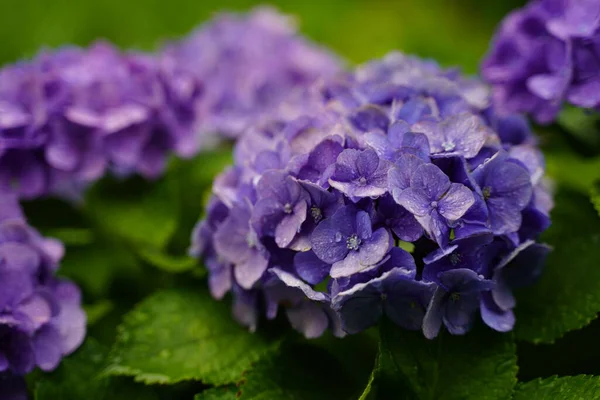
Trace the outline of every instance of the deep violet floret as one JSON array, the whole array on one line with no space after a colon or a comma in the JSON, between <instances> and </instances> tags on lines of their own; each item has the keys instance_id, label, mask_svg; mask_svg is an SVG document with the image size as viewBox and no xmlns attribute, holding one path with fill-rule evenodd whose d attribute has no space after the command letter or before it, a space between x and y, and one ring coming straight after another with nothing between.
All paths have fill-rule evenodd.
<instances>
[{"instance_id":1,"label":"deep violet floret","mask_svg":"<svg viewBox=\"0 0 600 400\"><path fill-rule=\"evenodd\" d=\"M0 387L2 394L9 393L16 399L25 397L24 386L21 377L30 372L37 367L44 371L51 371L55 369L62 358L77 349L84 339L86 328L86 316L81 306L81 295L77 286L70 282L55 276L63 251L62 243L54 239L46 238L28 226L14 195L0 194Z\"/></svg>"},{"instance_id":2,"label":"deep violet floret","mask_svg":"<svg viewBox=\"0 0 600 400\"><path fill-rule=\"evenodd\" d=\"M500 25L481 69L483 77L492 84L493 98L502 112L525 112L531 114L539 123L550 123L555 119L563 104L567 102L582 108L598 109L600 105L600 0L533 0L526 6L509 14Z\"/></svg>"},{"instance_id":3,"label":"deep violet floret","mask_svg":"<svg viewBox=\"0 0 600 400\"><path fill-rule=\"evenodd\" d=\"M203 257L209 271L210 290L217 299L232 291L235 317L253 330L262 313L272 319L283 307L292 325L308 337L318 336L328 327L336 334L357 333L375 324L384 316L405 329L420 330L431 339L443 328L454 334L466 334L479 314L484 323L498 331L510 331L515 323L513 289L531 283L540 275L548 247L534 240L548 227L552 200L544 176L544 160L524 117L495 113L485 84L464 77L455 69L442 69L435 63L393 52L386 57L317 84L296 97L304 99L303 108L295 115L278 115L249 127L235 145L233 166L216 178L206 215L194 231L192 254Z\"/></svg>"}]
</instances>

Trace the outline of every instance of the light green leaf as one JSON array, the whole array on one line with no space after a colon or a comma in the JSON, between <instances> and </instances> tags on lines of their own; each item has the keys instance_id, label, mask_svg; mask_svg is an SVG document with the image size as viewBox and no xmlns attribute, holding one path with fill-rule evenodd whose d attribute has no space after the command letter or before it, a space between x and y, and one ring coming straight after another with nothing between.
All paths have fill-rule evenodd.
<instances>
[{"instance_id":1,"label":"light green leaf","mask_svg":"<svg viewBox=\"0 0 600 400\"><path fill-rule=\"evenodd\" d=\"M565 152L554 152L546 154L546 167L548 176L557 182L562 186L571 189L580 191L584 193L588 193L594 181L600 179L600 157L592 158L583 158L573 153Z\"/></svg>"},{"instance_id":2,"label":"light green leaf","mask_svg":"<svg viewBox=\"0 0 600 400\"><path fill-rule=\"evenodd\" d=\"M370 398L385 399L397 398L401 392L404 399L432 400L471 399L475 400L492 399L504 400L508 398L516 382L517 365L516 348L511 335L498 333L482 326L477 327L464 336L454 336L444 332L434 340L427 340L421 332L414 332L403 330L389 321L383 321L381 327L381 344L378 367L379 371L375 379L376 397Z\"/></svg>"},{"instance_id":3,"label":"light green leaf","mask_svg":"<svg viewBox=\"0 0 600 400\"><path fill-rule=\"evenodd\" d=\"M516 314L517 322L515 329L518 339L536 342L552 342L568 331L581 328L594 319L600 311L600 269L597 264L600 259L600 218L586 195L574 192L561 188L556 197L556 205L551 214L552 225L546 233L542 235L542 241L554 247L547 260L545 268L539 282L516 292L517 298Z\"/></svg>"},{"instance_id":4,"label":"light green leaf","mask_svg":"<svg viewBox=\"0 0 600 400\"><path fill-rule=\"evenodd\" d=\"M356 381L348 371L347 367L339 359L322 347L303 342L305 343L295 343L284 346L276 353L266 357L255 365L238 384L241 392L240 400L333 400L356 399L360 394L359 386L367 382Z\"/></svg>"},{"instance_id":5,"label":"light green leaf","mask_svg":"<svg viewBox=\"0 0 600 400\"><path fill-rule=\"evenodd\" d=\"M600 124L600 114L594 111L579 108L568 105L563 108L558 118L558 122L572 135L589 147L596 148L600 147L600 135L598 135Z\"/></svg>"},{"instance_id":6,"label":"light green leaf","mask_svg":"<svg viewBox=\"0 0 600 400\"><path fill-rule=\"evenodd\" d=\"M43 374L35 384L35 400L79 400L83 399L90 400L149 400L158 399L152 388L134 384L133 382L117 378L104 378L99 375L105 363L108 349L89 338L81 348L72 355L63 360L59 368L50 374Z\"/></svg>"},{"instance_id":7,"label":"light green leaf","mask_svg":"<svg viewBox=\"0 0 600 400\"><path fill-rule=\"evenodd\" d=\"M544 400L548 399L555 400L588 400L600 398L600 377L594 376L579 375L579 376L556 377L556 376L544 379L539 379L524 383L520 383L516 388L513 396L513 400Z\"/></svg>"},{"instance_id":8,"label":"light green leaf","mask_svg":"<svg viewBox=\"0 0 600 400\"><path fill-rule=\"evenodd\" d=\"M236 381L244 371L266 354L277 348L280 340L273 338L269 338L257 333L250 333L232 319L229 305L215 300L203 290L191 291L179 289L159 292L149 297L127 315L119 329L117 341L111 353L110 364L106 370L106 374L133 376L135 380L147 383L174 383L186 380L200 380L207 384L222 385Z\"/></svg>"},{"instance_id":9,"label":"light green leaf","mask_svg":"<svg viewBox=\"0 0 600 400\"><path fill-rule=\"evenodd\" d=\"M177 198L177 189L173 181L165 178L152 182L145 181L141 178L134 178L119 182L112 180L106 179L93 186L86 197L85 205L87 213L104 231L136 245L145 245L162 249L176 229L179 209Z\"/></svg>"},{"instance_id":10,"label":"light green leaf","mask_svg":"<svg viewBox=\"0 0 600 400\"><path fill-rule=\"evenodd\" d=\"M240 397L235 394L241 393L238 388L234 385L227 385L229 386L218 387L212 388L204 391L198 394L194 398L194 400L236 400Z\"/></svg>"},{"instance_id":11,"label":"light green leaf","mask_svg":"<svg viewBox=\"0 0 600 400\"><path fill-rule=\"evenodd\" d=\"M91 229L83 228L57 228L53 229L49 229L44 232L44 235L55 238L59 240L64 244L68 246L79 246L91 244L94 240L94 235Z\"/></svg>"}]
</instances>

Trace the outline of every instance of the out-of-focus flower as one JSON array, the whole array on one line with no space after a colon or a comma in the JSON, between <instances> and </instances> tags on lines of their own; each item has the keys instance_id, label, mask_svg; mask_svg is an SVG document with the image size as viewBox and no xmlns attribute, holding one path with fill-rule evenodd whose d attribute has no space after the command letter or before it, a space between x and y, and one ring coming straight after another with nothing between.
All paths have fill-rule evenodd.
<instances>
[{"instance_id":1,"label":"out-of-focus flower","mask_svg":"<svg viewBox=\"0 0 600 400\"><path fill-rule=\"evenodd\" d=\"M106 43L97 43L86 49L72 47L42 53L32 60L9 66L0 71L0 189L16 191L21 197L32 198L50 193L65 192L82 187L100 178L108 168L120 174L139 173L148 178L156 177L163 171L167 157L173 152L183 156L193 155L198 146L196 134L196 105L202 90L191 77L153 56L136 53L122 53Z\"/></svg>"},{"instance_id":2,"label":"out-of-focus flower","mask_svg":"<svg viewBox=\"0 0 600 400\"><path fill-rule=\"evenodd\" d=\"M553 121L565 101L582 108L600 108L600 2L596 0L533 0L526 6L508 15L502 23L493 41L492 46L482 66L482 76L492 84L494 99L501 112L525 112L531 114L539 123L548 123Z\"/></svg>"},{"instance_id":3,"label":"out-of-focus flower","mask_svg":"<svg viewBox=\"0 0 600 400\"><path fill-rule=\"evenodd\" d=\"M376 323L384 315L405 329L422 329L426 337L435 337L444 325L452 334L465 334L478 315L493 329L507 332L514 324L512 289L530 283L539 276L548 248L534 241L548 225L552 198L543 180L544 162L525 119L516 115L501 115L491 106L485 84L462 77L457 71L440 69L435 63L394 53L314 86L298 97L306 102L292 114L274 114L272 119L249 127L235 145L235 165L221 174L215 181L206 219L198 224L192 238L192 255L204 257L209 270L212 294L219 299L230 289L234 297L234 317L254 330L261 312L271 319L282 306L293 326L309 337L319 336L328 326L337 334L359 332ZM400 247L413 248L410 254Z\"/></svg>"},{"instance_id":4,"label":"out-of-focus flower","mask_svg":"<svg viewBox=\"0 0 600 400\"><path fill-rule=\"evenodd\" d=\"M260 7L247 14L224 13L217 16L211 21L201 26L185 39L168 45L163 51L163 57L170 60L182 70L192 75L201 83L205 90L201 108L201 130L205 133L215 133L235 137L267 116L278 108L280 103L289 96L292 91L339 72L341 67L341 61L330 52L307 41L299 35L293 19L267 7Z\"/></svg>"},{"instance_id":5,"label":"out-of-focus flower","mask_svg":"<svg viewBox=\"0 0 600 400\"><path fill-rule=\"evenodd\" d=\"M81 307L81 297L79 289L72 283L55 277L55 273L63 253L63 248L61 243L53 239L44 238L27 224L14 197L3 195L0 199L0 375L22 376L38 367L46 372L56 368L62 357L71 353L82 343L86 329L86 317ZM13 383L13 378L0 378L0 386L7 385L17 389L18 383Z\"/></svg>"}]
</instances>

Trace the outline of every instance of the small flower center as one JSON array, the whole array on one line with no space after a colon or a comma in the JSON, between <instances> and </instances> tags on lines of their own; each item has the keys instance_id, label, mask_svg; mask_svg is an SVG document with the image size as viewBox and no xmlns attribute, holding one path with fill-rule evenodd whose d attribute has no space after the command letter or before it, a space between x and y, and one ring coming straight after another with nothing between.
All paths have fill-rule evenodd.
<instances>
[{"instance_id":1,"label":"small flower center","mask_svg":"<svg viewBox=\"0 0 600 400\"><path fill-rule=\"evenodd\" d=\"M460 261L461 261L462 257L460 254L454 253L450 255L450 261L453 266L457 265Z\"/></svg>"},{"instance_id":2,"label":"small flower center","mask_svg":"<svg viewBox=\"0 0 600 400\"><path fill-rule=\"evenodd\" d=\"M321 209L315 206L312 206L310 210L312 218L313 218L315 223L318 223L323 217Z\"/></svg>"},{"instance_id":3,"label":"small flower center","mask_svg":"<svg viewBox=\"0 0 600 400\"><path fill-rule=\"evenodd\" d=\"M442 148L443 148L445 152L449 152L454 150L456 146L454 143L450 142L443 142L442 144Z\"/></svg>"},{"instance_id":4,"label":"small flower center","mask_svg":"<svg viewBox=\"0 0 600 400\"><path fill-rule=\"evenodd\" d=\"M284 212L287 214L291 214L293 209L291 204L290 203L286 203L284 206Z\"/></svg>"},{"instance_id":5,"label":"small flower center","mask_svg":"<svg viewBox=\"0 0 600 400\"><path fill-rule=\"evenodd\" d=\"M358 179L358 185L363 186L365 186L367 182L367 179L364 177L362 177Z\"/></svg>"},{"instance_id":6,"label":"small flower center","mask_svg":"<svg viewBox=\"0 0 600 400\"><path fill-rule=\"evenodd\" d=\"M487 186L483 188L482 193L485 200L489 199L491 195L491 187Z\"/></svg>"},{"instance_id":7,"label":"small flower center","mask_svg":"<svg viewBox=\"0 0 600 400\"><path fill-rule=\"evenodd\" d=\"M353 234L346 240L347 246L348 249L353 250L355 251L359 249L361 243L361 239L355 234Z\"/></svg>"},{"instance_id":8,"label":"small flower center","mask_svg":"<svg viewBox=\"0 0 600 400\"><path fill-rule=\"evenodd\" d=\"M450 299L454 302L457 302L460 298L460 294L455 292L450 295Z\"/></svg>"},{"instance_id":9,"label":"small flower center","mask_svg":"<svg viewBox=\"0 0 600 400\"><path fill-rule=\"evenodd\" d=\"M436 201L432 201L430 204L433 209L436 209L438 206L438 202Z\"/></svg>"},{"instance_id":10,"label":"small flower center","mask_svg":"<svg viewBox=\"0 0 600 400\"><path fill-rule=\"evenodd\" d=\"M255 248L257 244L255 239L254 235L252 235L250 231L246 235L246 242L249 248Z\"/></svg>"}]
</instances>

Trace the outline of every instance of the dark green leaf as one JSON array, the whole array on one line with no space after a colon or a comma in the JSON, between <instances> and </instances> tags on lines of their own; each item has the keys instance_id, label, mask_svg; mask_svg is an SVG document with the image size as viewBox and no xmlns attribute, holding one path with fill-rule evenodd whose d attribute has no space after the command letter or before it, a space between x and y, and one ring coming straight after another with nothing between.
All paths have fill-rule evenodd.
<instances>
[{"instance_id":1,"label":"dark green leaf","mask_svg":"<svg viewBox=\"0 0 600 400\"><path fill-rule=\"evenodd\" d=\"M534 342L551 342L571 330L583 327L596 317L600 309L600 269L597 264L600 259L600 219L586 195L568 191L562 188L556 197L556 205L551 215L553 224L541 239L555 248L548 257L544 271L539 282L532 286L518 290L516 313L517 319L516 330L517 338Z\"/></svg>"},{"instance_id":2,"label":"dark green leaf","mask_svg":"<svg viewBox=\"0 0 600 400\"><path fill-rule=\"evenodd\" d=\"M174 256L152 248L139 248L137 251L138 255L145 261L155 267L167 272L174 273L180 273L189 271L198 266L198 261L195 259L188 256Z\"/></svg>"},{"instance_id":3,"label":"dark green leaf","mask_svg":"<svg viewBox=\"0 0 600 400\"><path fill-rule=\"evenodd\" d=\"M541 379L519 384L516 389L513 396L513 400L583 400L600 399L600 377L594 376L579 375L579 376L556 377L556 376L545 379Z\"/></svg>"},{"instance_id":4,"label":"dark green leaf","mask_svg":"<svg viewBox=\"0 0 600 400\"><path fill-rule=\"evenodd\" d=\"M600 216L600 181L598 181L594 183L591 193L591 199L594 206L596 210L599 214Z\"/></svg>"},{"instance_id":5,"label":"dark green leaf","mask_svg":"<svg viewBox=\"0 0 600 400\"><path fill-rule=\"evenodd\" d=\"M194 398L194 400L236 400L240 397L235 395L242 392L234 385L227 385L229 386L218 387L212 388L204 391L198 394Z\"/></svg>"},{"instance_id":6,"label":"dark green leaf","mask_svg":"<svg viewBox=\"0 0 600 400\"><path fill-rule=\"evenodd\" d=\"M571 106L565 106L561 112L558 119L559 124L565 128L569 133L590 148L596 150L600 148L600 135L598 135L600 124L600 114L594 111L579 108Z\"/></svg>"},{"instance_id":7,"label":"dark green leaf","mask_svg":"<svg viewBox=\"0 0 600 400\"><path fill-rule=\"evenodd\" d=\"M52 229L47 229L44 233L44 235L55 238L59 240L64 244L68 246L80 246L90 244L94 241L94 235L91 229L85 228L56 228Z\"/></svg>"},{"instance_id":8,"label":"dark green leaf","mask_svg":"<svg viewBox=\"0 0 600 400\"><path fill-rule=\"evenodd\" d=\"M308 343L294 343L282 347L280 351L258 362L246 375L240 382L241 400L275 399L280 400L332 400L356 399L360 393L357 386L364 385L365 382L357 382L339 359L319 346L315 346Z\"/></svg>"},{"instance_id":9,"label":"dark green leaf","mask_svg":"<svg viewBox=\"0 0 600 400\"><path fill-rule=\"evenodd\" d=\"M279 341L273 338L269 339L259 334L250 333L232 319L229 307L226 303L216 301L202 289L193 292L185 290L158 292L145 300L124 318L124 322L120 327L117 341L111 353L110 364L106 371L107 374L134 376L135 380L150 383L172 383L188 380L200 380L209 384L221 385L236 381L251 364L278 347Z\"/></svg>"},{"instance_id":10,"label":"dark green leaf","mask_svg":"<svg viewBox=\"0 0 600 400\"><path fill-rule=\"evenodd\" d=\"M594 181L600 179L600 157L592 158L582 158L571 152L555 152L547 154L546 163L548 176L560 184L559 185L567 188L580 191L584 193L588 193Z\"/></svg>"},{"instance_id":11,"label":"dark green leaf","mask_svg":"<svg viewBox=\"0 0 600 400\"><path fill-rule=\"evenodd\" d=\"M165 178L152 182L145 181L141 178L133 178L126 181L118 181L106 179L95 185L88 193L85 204L86 210L93 220L108 233L136 245L144 245L161 248L165 245L175 230L179 211L176 186L173 181Z\"/></svg>"},{"instance_id":12,"label":"dark green leaf","mask_svg":"<svg viewBox=\"0 0 600 400\"><path fill-rule=\"evenodd\" d=\"M477 327L464 336L453 336L444 331L434 340L425 339L421 332L411 332L399 328L388 321L383 321L381 328L381 346L377 374L375 382L377 399L392 399L402 393L403 399L433 400L470 399L476 400L487 399L503 400L508 398L516 382L517 365L514 343L510 334L501 334L482 326Z\"/></svg>"},{"instance_id":13,"label":"dark green leaf","mask_svg":"<svg viewBox=\"0 0 600 400\"><path fill-rule=\"evenodd\" d=\"M105 378L101 377L100 373L105 363L108 350L92 340L88 339L84 345L74 354L66 358L58 369L50 374L41 375L35 386L35 400L79 400L83 399L90 400L150 400L158 398L152 388L134 384L123 379Z\"/></svg>"},{"instance_id":14,"label":"dark green leaf","mask_svg":"<svg viewBox=\"0 0 600 400\"><path fill-rule=\"evenodd\" d=\"M113 303L110 300L106 299L105 300L101 300L93 304L88 305L84 305L84 309L86 313L87 317L87 322L88 326L94 324L108 314L114 307Z\"/></svg>"}]
</instances>

